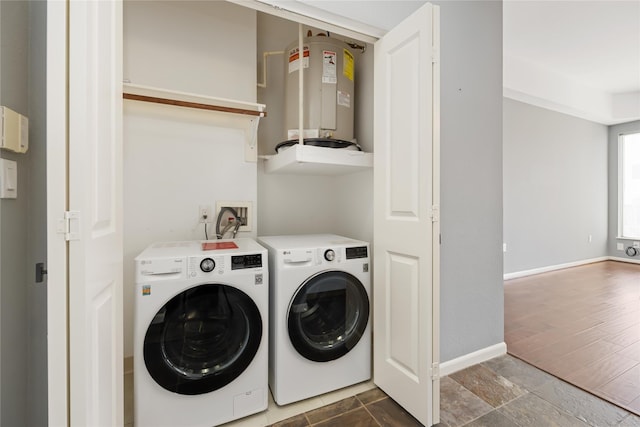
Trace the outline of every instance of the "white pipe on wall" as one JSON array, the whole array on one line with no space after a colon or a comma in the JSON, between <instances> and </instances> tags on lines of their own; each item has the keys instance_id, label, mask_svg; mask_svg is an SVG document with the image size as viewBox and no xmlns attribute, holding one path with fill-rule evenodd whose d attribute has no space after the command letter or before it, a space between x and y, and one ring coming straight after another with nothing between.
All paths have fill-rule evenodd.
<instances>
[{"instance_id":1,"label":"white pipe on wall","mask_svg":"<svg viewBox=\"0 0 640 427\"><path fill-rule=\"evenodd\" d=\"M303 28L302 24L299 24L299 29L298 33L299 41L299 103L299 144L304 144L304 136L303 134L304 130L303 113L304 91L304 66L303 33Z\"/></svg>"},{"instance_id":2,"label":"white pipe on wall","mask_svg":"<svg viewBox=\"0 0 640 427\"><path fill-rule=\"evenodd\" d=\"M266 51L268 52L263 52L263 74L262 83L258 83L256 87L262 88L266 88L267 86L267 59L269 56L276 55L280 55L284 54L284 51Z\"/></svg>"}]
</instances>

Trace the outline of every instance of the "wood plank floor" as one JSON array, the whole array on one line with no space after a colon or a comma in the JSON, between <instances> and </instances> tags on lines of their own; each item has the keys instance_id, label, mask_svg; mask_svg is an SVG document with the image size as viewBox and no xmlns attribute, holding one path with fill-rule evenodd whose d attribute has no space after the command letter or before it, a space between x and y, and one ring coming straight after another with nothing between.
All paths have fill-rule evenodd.
<instances>
[{"instance_id":1,"label":"wood plank floor","mask_svg":"<svg viewBox=\"0 0 640 427\"><path fill-rule=\"evenodd\" d=\"M541 369L632 412L640 415L640 265L609 261L597 263L511 280L505 282L505 339L509 353Z\"/></svg>"}]
</instances>

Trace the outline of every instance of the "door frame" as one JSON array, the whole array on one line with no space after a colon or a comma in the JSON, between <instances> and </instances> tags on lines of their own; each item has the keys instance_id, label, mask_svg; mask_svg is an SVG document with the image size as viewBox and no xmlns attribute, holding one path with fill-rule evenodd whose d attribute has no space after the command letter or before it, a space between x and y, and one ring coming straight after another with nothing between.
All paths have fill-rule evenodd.
<instances>
[{"instance_id":1,"label":"door frame","mask_svg":"<svg viewBox=\"0 0 640 427\"><path fill-rule=\"evenodd\" d=\"M67 43L67 3L55 0L48 0L47 9L47 31L46 110L47 124L46 128L47 142L46 146L47 182L46 186L47 198L47 299L48 419L49 425L62 426L69 426L69 403L68 300L68 251L66 241L63 233L64 225L62 214L68 210L67 187L68 110L67 91L68 54Z\"/></svg>"},{"instance_id":2,"label":"door frame","mask_svg":"<svg viewBox=\"0 0 640 427\"><path fill-rule=\"evenodd\" d=\"M47 250L48 274L47 307L48 425L65 426L76 424L99 424L99 419L109 419L120 425L123 411L122 304L121 278L114 280L113 311L98 317L99 305L92 305L83 298L88 276L82 276L77 273L96 272L95 265L107 263L111 260L96 253L87 256L84 249L91 233L83 232L82 226L95 222L95 218L91 218L95 204L81 213L86 207L78 206L78 216L71 215L70 176L77 168L70 171L74 161L76 166L88 163L81 157L90 143L77 135L71 140L71 112L86 111L70 98L70 87L79 83L69 77L72 71L78 71L75 77L98 79L91 73L70 63L71 44L74 40L70 35L77 31L76 41L82 41L83 24L74 26L72 12L77 14L84 6L113 5L115 28L93 28L91 42L107 41L115 45L121 42L122 35L112 29L120 27L121 0L93 3L47 0L47 75L46 79L47 139ZM114 85L100 94L114 97L122 109L121 84L120 60L112 64L118 76ZM80 348L100 350L103 343L114 344L109 354L113 361L102 356L100 362ZM102 123L116 134L121 130L120 121L111 114ZM111 328L112 334L89 335L84 330L96 331L98 326ZM121 181L122 169L106 167L114 173L116 186ZM84 193L76 191L76 200L90 197L100 192ZM77 313L95 314L90 325ZM121 243L112 254L122 262ZM88 105L94 106L100 103L97 97L86 100ZM102 385L107 383L111 394L106 398ZM121 234L121 224L114 228L114 234ZM93 8L90 16L103 17ZM86 264L88 270L82 270L86 261L101 261ZM69 244L69 240L77 240L73 249ZM122 194L116 191L112 198L116 199ZM109 325L98 322L105 318ZM84 225L80 215L86 214ZM119 156L121 161L121 151L117 151L115 157ZM72 364L72 356L79 359ZM76 148L71 150L73 140ZM110 376L112 381L103 381ZM112 269L114 276L119 272ZM119 216L117 208L114 217Z\"/></svg>"}]
</instances>

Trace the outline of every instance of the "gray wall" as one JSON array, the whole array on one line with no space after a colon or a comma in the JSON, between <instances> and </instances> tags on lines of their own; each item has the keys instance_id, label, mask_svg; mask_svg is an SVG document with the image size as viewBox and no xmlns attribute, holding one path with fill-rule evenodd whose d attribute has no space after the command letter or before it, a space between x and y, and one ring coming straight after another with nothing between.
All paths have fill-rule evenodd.
<instances>
[{"instance_id":1,"label":"gray wall","mask_svg":"<svg viewBox=\"0 0 640 427\"><path fill-rule=\"evenodd\" d=\"M18 199L4 199L0 201L0 347L0 425L13 426L26 425L27 413L26 397L27 393L27 382L24 374L28 371L28 317L26 268L27 248L27 221L29 185L27 177L30 153L23 155L2 151L0 156L18 162ZM24 115L28 115L28 77L29 6L28 2L1 1L0 6L0 104L8 107Z\"/></svg>"},{"instance_id":2,"label":"gray wall","mask_svg":"<svg viewBox=\"0 0 640 427\"><path fill-rule=\"evenodd\" d=\"M45 151L46 17L46 2L13 1L0 3L0 103L29 117L30 148L26 154L16 154L2 151L0 156L18 162L18 199L0 201L0 326L0 394L0 425L15 426L21 425L38 426L47 424L47 358L46 325L46 285L35 283L34 266L36 262L44 262L46 258L46 164Z\"/></svg>"},{"instance_id":3,"label":"gray wall","mask_svg":"<svg viewBox=\"0 0 640 427\"><path fill-rule=\"evenodd\" d=\"M441 260L441 360L446 361L503 342L503 324L502 197L502 1L436 1L441 7L441 227L442 237Z\"/></svg>"},{"instance_id":4,"label":"gray wall","mask_svg":"<svg viewBox=\"0 0 640 427\"><path fill-rule=\"evenodd\" d=\"M29 317L27 391L27 421L25 425L32 426L46 426L48 421L47 402L47 298L46 275L44 283L35 283L34 267L36 263L46 261L46 101L46 22L47 4L43 1L30 1L29 6L29 22L30 27L28 96L30 127L30 144L27 167L28 171L27 183L29 190L27 197L27 241L26 280Z\"/></svg>"},{"instance_id":5,"label":"gray wall","mask_svg":"<svg viewBox=\"0 0 640 427\"><path fill-rule=\"evenodd\" d=\"M609 206L608 213L608 236L609 236L607 249L610 256L629 258L624 251L619 251L616 246L618 242L623 243L625 248L632 245L632 240L618 239L618 142L618 135L625 133L631 133L640 132L640 121L635 121L629 123L612 126L609 127L608 134L608 188L609 192L608 205ZM638 256L632 259L638 260Z\"/></svg>"},{"instance_id":6,"label":"gray wall","mask_svg":"<svg viewBox=\"0 0 640 427\"><path fill-rule=\"evenodd\" d=\"M508 99L504 99L504 240L507 245L507 251L504 255L505 274L607 256L607 126Z\"/></svg>"}]
</instances>

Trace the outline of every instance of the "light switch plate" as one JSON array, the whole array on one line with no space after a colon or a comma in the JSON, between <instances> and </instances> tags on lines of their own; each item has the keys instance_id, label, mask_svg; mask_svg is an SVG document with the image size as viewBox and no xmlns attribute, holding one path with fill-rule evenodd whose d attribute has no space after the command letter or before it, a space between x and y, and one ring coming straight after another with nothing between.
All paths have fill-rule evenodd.
<instances>
[{"instance_id":1,"label":"light switch plate","mask_svg":"<svg viewBox=\"0 0 640 427\"><path fill-rule=\"evenodd\" d=\"M25 153L28 149L28 118L4 106L0 106L0 148L19 153Z\"/></svg>"},{"instance_id":2,"label":"light switch plate","mask_svg":"<svg viewBox=\"0 0 640 427\"><path fill-rule=\"evenodd\" d=\"M17 198L17 162L5 159L0 159L0 198L5 199L13 199Z\"/></svg>"}]
</instances>

